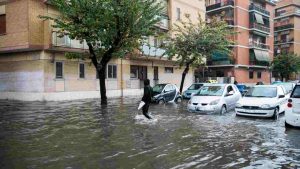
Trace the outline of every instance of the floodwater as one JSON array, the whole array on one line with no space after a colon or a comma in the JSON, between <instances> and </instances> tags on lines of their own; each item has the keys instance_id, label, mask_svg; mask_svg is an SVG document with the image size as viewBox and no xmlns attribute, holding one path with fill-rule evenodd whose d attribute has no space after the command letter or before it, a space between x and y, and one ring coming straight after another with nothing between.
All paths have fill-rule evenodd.
<instances>
[{"instance_id":1,"label":"floodwater","mask_svg":"<svg viewBox=\"0 0 300 169\"><path fill-rule=\"evenodd\" d=\"M202 115L186 112L186 103L159 105L151 105L150 110L155 120L149 122L136 113L139 100L131 98L124 99L111 99L107 107L99 107L99 100L91 100L60 102L24 102L0 101L0 168L16 168L43 169L52 168L79 169L106 168L110 169L121 168L139 168L143 169L152 168L158 169L165 168L179 169L184 168L264 168L300 168L300 130L291 129L286 130L284 126L284 115L277 121L269 119L259 119L236 117L233 111L223 115Z\"/></svg>"}]
</instances>

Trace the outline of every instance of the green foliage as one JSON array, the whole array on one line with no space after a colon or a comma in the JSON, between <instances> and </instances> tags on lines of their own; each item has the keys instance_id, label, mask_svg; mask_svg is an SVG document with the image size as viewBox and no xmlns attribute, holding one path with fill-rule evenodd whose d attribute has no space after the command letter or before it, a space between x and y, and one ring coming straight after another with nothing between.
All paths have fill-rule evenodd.
<instances>
[{"instance_id":1,"label":"green foliage","mask_svg":"<svg viewBox=\"0 0 300 169\"><path fill-rule=\"evenodd\" d=\"M215 52L230 55L231 51L230 45L234 43L228 39L229 36L234 34L235 32L228 26L226 22L213 20L209 23L202 21L200 15L198 21L199 22L193 24L189 17L187 22L182 21L179 25L175 25L174 32L175 36L170 36L170 37L166 46L167 51L166 53L169 57L169 59L176 59L181 66L186 65L198 66L201 64Z\"/></svg>"},{"instance_id":2,"label":"green foliage","mask_svg":"<svg viewBox=\"0 0 300 169\"><path fill-rule=\"evenodd\" d=\"M82 42L85 41L90 45L91 45L99 62L106 55L110 55L118 57L123 57L126 53L131 52L140 46L140 39L145 36L153 35L156 31L152 27L158 22L160 18L155 16L161 13L162 8L161 4L156 1L158 0L135 0L134 2L130 0L69 0L49 0L49 3L55 7L62 14L56 17L46 16L41 16L41 18L53 20L55 23L54 28L59 28L60 32L59 33L63 35L69 35L71 39L76 39Z\"/></svg>"},{"instance_id":3,"label":"green foliage","mask_svg":"<svg viewBox=\"0 0 300 169\"><path fill-rule=\"evenodd\" d=\"M275 57L274 56L273 64L272 68L274 69L272 70L280 74L281 78L285 78L288 79L290 74L294 73L298 73L300 69L300 56L296 55L297 54L287 53L289 54L283 53L285 54L281 54Z\"/></svg>"}]
</instances>

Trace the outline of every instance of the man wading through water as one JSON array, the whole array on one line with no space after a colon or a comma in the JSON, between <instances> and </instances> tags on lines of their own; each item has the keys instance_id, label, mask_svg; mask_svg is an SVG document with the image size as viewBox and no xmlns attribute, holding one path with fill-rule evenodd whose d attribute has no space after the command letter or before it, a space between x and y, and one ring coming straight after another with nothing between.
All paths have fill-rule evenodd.
<instances>
[{"instance_id":1,"label":"man wading through water","mask_svg":"<svg viewBox=\"0 0 300 169\"><path fill-rule=\"evenodd\" d=\"M150 81L149 79L145 79L144 82L144 94L142 98L142 100L145 104L142 109L143 113L144 116L149 119L153 119L149 116L148 112L149 106L151 102L152 98L152 87L150 85Z\"/></svg>"}]
</instances>

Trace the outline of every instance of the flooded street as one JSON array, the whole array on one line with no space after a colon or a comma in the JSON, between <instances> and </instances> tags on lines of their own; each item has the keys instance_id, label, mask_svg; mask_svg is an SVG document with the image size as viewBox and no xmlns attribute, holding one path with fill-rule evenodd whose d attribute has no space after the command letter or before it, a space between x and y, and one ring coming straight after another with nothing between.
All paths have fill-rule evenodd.
<instances>
[{"instance_id":1,"label":"flooded street","mask_svg":"<svg viewBox=\"0 0 300 169\"><path fill-rule=\"evenodd\" d=\"M223 115L202 115L186 112L186 103L161 105L150 105L150 112L157 121L149 122L139 118L137 108L139 100L130 98L125 99L110 99L109 105L105 108L99 107L99 100L91 100L64 102L24 102L0 101L0 168L58 168L76 169L87 168L139 168L143 169L152 168L172 168L176 169L185 168L293 168L300 168L300 130L290 129L286 130L284 126L284 115L277 121L269 119L259 119L236 117L233 111Z\"/></svg>"}]
</instances>

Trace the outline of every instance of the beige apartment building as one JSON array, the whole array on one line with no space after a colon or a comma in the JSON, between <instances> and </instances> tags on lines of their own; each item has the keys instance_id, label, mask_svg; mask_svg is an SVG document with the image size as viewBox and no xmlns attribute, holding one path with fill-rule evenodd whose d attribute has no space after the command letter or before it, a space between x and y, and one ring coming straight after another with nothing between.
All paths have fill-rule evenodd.
<instances>
[{"instance_id":1,"label":"beige apartment building","mask_svg":"<svg viewBox=\"0 0 300 169\"><path fill-rule=\"evenodd\" d=\"M97 77L95 69L89 61L77 60L69 60L65 58L65 52L75 52L82 53L87 52L87 45L76 40L72 40L68 36L58 37L55 29L51 27L52 22L42 20L37 16L42 15L58 15L57 11L44 0L17 0L13 1L0 1L0 99L33 100L62 100L92 98L96 98L100 97L99 90L99 81ZM150 46L141 46L142 51L140 56L133 58L115 59L111 61L107 67L107 93L108 97L114 97L134 95L140 95L142 92L142 80L148 77L151 81L151 85L158 83L173 83L179 86L183 69L179 68L173 61L169 61L163 56L164 50L159 48L161 43L156 37L149 37L149 42ZM205 8L204 1L194 0L165 0L165 10L161 15L163 20L155 26L165 32L172 30L172 25L182 19L185 14L189 14L192 20L196 20L199 12L205 18ZM194 82L194 72L190 71L186 78L185 84L185 88Z\"/></svg>"},{"instance_id":2,"label":"beige apartment building","mask_svg":"<svg viewBox=\"0 0 300 169\"><path fill-rule=\"evenodd\" d=\"M268 0L206 0L206 14L208 22L213 16L220 20L225 20L233 30L237 32L237 34L230 38L236 43L232 46L232 55L226 56L218 54L213 55L207 62L207 68L204 72L200 72L200 78L202 73L207 77L218 78L222 78L227 81L233 78L239 83L254 84L260 81L270 84L271 78L270 64L273 59L273 43L274 39L273 32L273 20L274 16L273 12L275 5L274 3Z\"/></svg>"},{"instance_id":3,"label":"beige apartment building","mask_svg":"<svg viewBox=\"0 0 300 169\"><path fill-rule=\"evenodd\" d=\"M274 27L274 39L275 37L274 45L275 49L274 50L275 55L277 55L283 53L294 53L300 55L300 0L282 0L277 3L277 5L275 10ZM295 79L299 79L300 75L294 76L296 75L292 75L291 78Z\"/></svg>"}]
</instances>

